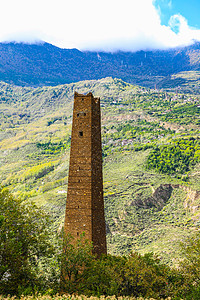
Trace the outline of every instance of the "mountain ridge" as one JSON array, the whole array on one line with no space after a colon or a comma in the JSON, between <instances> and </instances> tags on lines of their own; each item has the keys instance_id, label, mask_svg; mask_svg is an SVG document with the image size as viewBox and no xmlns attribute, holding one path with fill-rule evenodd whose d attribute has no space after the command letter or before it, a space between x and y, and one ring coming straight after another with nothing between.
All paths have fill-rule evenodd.
<instances>
[{"instance_id":1,"label":"mountain ridge","mask_svg":"<svg viewBox=\"0 0 200 300\"><path fill-rule=\"evenodd\" d=\"M62 49L45 42L36 44L14 43L0 43L0 80L20 86L33 86L56 85L94 79L99 79L107 77L120 78L127 82L148 87L153 87L158 83L162 88L162 80L180 72L187 71L196 71L200 70L200 43L197 42L190 46L165 50L154 50L131 52L124 52L120 51L112 53L106 52L81 51L77 49Z\"/></svg>"}]
</instances>

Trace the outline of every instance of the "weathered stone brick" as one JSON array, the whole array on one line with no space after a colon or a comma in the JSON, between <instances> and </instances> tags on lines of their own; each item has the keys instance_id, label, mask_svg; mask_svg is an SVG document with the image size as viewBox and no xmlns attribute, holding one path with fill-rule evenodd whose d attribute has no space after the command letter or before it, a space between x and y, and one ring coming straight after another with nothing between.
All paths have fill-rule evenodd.
<instances>
[{"instance_id":1,"label":"weathered stone brick","mask_svg":"<svg viewBox=\"0 0 200 300\"><path fill-rule=\"evenodd\" d=\"M96 255L106 254L106 236L104 211L103 190L102 163L101 132L100 99L93 97L92 93L85 95L79 94L75 92L74 99L73 119L71 145L70 158L67 199L64 229L66 233L70 233L75 239L79 238L80 234L85 232L85 237L93 242L94 252Z\"/></svg>"}]
</instances>

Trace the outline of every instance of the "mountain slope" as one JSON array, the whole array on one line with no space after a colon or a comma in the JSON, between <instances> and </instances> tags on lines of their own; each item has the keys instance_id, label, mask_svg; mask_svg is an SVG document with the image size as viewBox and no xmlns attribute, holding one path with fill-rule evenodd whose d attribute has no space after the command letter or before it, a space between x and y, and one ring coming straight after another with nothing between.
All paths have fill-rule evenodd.
<instances>
[{"instance_id":1,"label":"mountain slope","mask_svg":"<svg viewBox=\"0 0 200 300\"><path fill-rule=\"evenodd\" d=\"M151 51L125 52L108 53L100 52L82 52L76 49L61 49L48 43L34 44L33 45L20 43L0 43L0 80L24 86L29 85L35 86L48 85L54 85L66 83L75 82L82 80L100 79L108 76L120 78L128 82L145 86L154 87L155 83L159 83L161 79L176 73L184 71L199 70L200 66L200 44L198 43L188 47L174 49L162 51L158 50Z\"/></svg>"},{"instance_id":2,"label":"mountain slope","mask_svg":"<svg viewBox=\"0 0 200 300\"><path fill-rule=\"evenodd\" d=\"M190 234L199 226L200 210L200 163L193 164L185 175L180 172L173 174L160 173L154 169L146 169L147 159L155 145L160 146L166 146L173 142L193 139L198 142L199 133L200 99L197 95L161 92L144 88L127 83L119 79L105 78L100 80L85 81L52 87L26 88L0 83L0 182L17 196L23 199L31 199L46 209L54 218L54 227L58 228L62 225L65 207L71 130L73 97L74 91L81 93L91 92L101 98L103 151L104 191L108 248L110 253L123 254L135 249L141 252L156 251L167 263L176 263L179 256L178 242Z\"/></svg>"}]
</instances>

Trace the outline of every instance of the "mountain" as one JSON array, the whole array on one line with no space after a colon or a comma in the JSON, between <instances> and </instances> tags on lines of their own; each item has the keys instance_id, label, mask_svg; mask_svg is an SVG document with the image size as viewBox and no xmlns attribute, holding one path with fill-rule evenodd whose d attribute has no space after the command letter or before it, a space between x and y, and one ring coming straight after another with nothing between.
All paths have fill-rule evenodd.
<instances>
[{"instance_id":1,"label":"mountain","mask_svg":"<svg viewBox=\"0 0 200 300\"><path fill-rule=\"evenodd\" d=\"M152 90L130 84L118 79L108 78L86 81L55 86L45 86L36 88L16 86L1 82L0 87L0 183L6 187L17 197L31 200L44 208L53 218L52 226L56 229L62 227L66 200L73 99L74 91L86 94L90 92L101 98L102 120L103 165L105 210L107 229L108 251L113 254L123 254L136 250L141 253L155 251L165 262L176 264L180 256L179 242L192 235L195 230L199 228L200 212L200 148L199 133L200 99L199 95Z\"/></svg>"},{"instance_id":2,"label":"mountain","mask_svg":"<svg viewBox=\"0 0 200 300\"><path fill-rule=\"evenodd\" d=\"M187 47L164 50L141 51L135 52L118 52L114 53L96 52L86 51L88 52L82 52L76 49L62 49L47 43L34 44L14 43L0 43L0 80L20 86L31 86L54 85L76 82L83 80L100 79L106 77L120 78L124 81L148 87L154 87L156 83L160 87L165 86L169 87L169 80L171 80L171 75L182 72L191 71L199 72L200 68L200 42ZM183 81L173 81L172 85L176 86L180 85Z\"/></svg>"}]
</instances>

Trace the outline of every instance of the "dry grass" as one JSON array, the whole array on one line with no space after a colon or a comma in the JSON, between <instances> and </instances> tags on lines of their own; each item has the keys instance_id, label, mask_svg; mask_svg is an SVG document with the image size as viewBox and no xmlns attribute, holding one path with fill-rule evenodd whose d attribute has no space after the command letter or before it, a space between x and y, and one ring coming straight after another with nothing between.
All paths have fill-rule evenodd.
<instances>
[{"instance_id":1,"label":"dry grass","mask_svg":"<svg viewBox=\"0 0 200 300\"><path fill-rule=\"evenodd\" d=\"M132 297L116 297L115 295L106 297L105 296L95 297L94 296L88 297L84 295L79 295L81 296L75 295L61 295L57 294L53 296L48 295L40 296L42 295L28 296L23 296L23 295L18 299L23 300L36 300L34 299L43 300L89 300L87 299L92 300L157 300L153 298L149 298L137 297L138 298ZM6 297L0 295L0 300L13 300L17 299L15 296L11 297L9 295ZM167 297L169 298L160 298L160 300L171 300L171 297Z\"/></svg>"}]
</instances>

